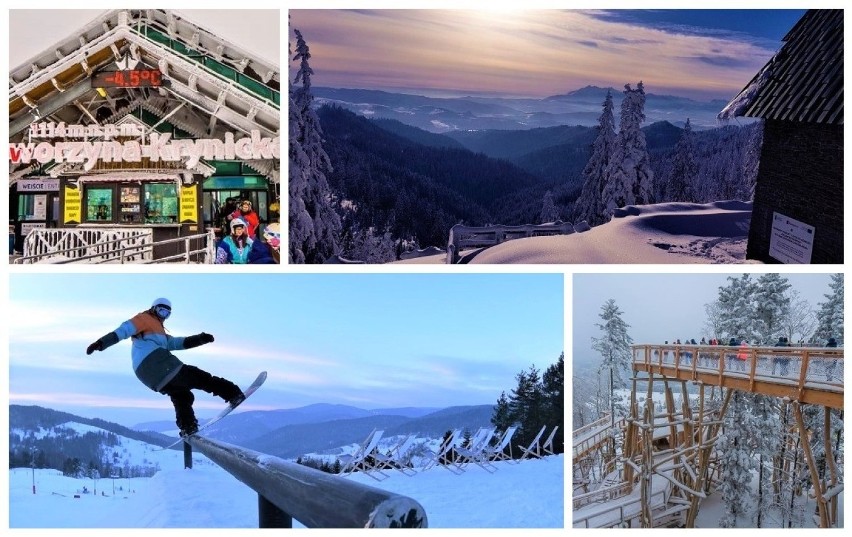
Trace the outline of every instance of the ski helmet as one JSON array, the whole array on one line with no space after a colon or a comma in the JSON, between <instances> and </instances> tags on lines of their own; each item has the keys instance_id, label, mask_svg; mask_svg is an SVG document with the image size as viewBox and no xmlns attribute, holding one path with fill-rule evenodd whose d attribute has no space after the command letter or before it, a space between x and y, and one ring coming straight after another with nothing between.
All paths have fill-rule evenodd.
<instances>
[{"instance_id":1,"label":"ski helmet","mask_svg":"<svg viewBox=\"0 0 852 537\"><path fill-rule=\"evenodd\" d=\"M153 301L151 308L155 314L162 320L166 320L170 316L171 310L171 302L166 298L158 298Z\"/></svg>"},{"instance_id":2,"label":"ski helmet","mask_svg":"<svg viewBox=\"0 0 852 537\"><path fill-rule=\"evenodd\" d=\"M239 218L234 218L230 223L231 232L233 233L234 229L241 226L245 228L246 228L246 222L243 220Z\"/></svg>"}]
</instances>

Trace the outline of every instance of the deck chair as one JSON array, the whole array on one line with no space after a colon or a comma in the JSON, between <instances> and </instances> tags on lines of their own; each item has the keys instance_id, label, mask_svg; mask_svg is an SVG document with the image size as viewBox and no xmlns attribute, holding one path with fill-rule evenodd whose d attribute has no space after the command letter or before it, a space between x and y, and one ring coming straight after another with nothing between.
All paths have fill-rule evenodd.
<instances>
[{"instance_id":1,"label":"deck chair","mask_svg":"<svg viewBox=\"0 0 852 537\"><path fill-rule=\"evenodd\" d=\"M472 439L468 447L460 447L456 449L461 458L460 465L462 468L467 464L473 463L479 466L491 474L498 469L488 460L486 448L488 448L495 433L494 428L481 428Z\"/></svg>"},{"instance_id":2,"label":"deck chair","mask_svg":"<svg viewBox=\"0 0 852 537\"><path fill-rule=\"evenodd\" d=\"M377 471L379 475L384 477L379 477L372 475L371 471L376 470L375 464L370 462L368 458L376 449L383 434L383 430L374 430L362 446L353 455L341 455L339 458L343 465L340 475L348 475L358 470L362 471L375 479L380 480L388 476L380 471Z\"/></svg>"},{"instance_id":3,"label":"deck chair","mask_svg":"<svg viewBox=\"0 0 852 537\"><path fill-rule=\"evenodd\" d=\"M519 462L523 460L528 456L531 456L540 458L542 455L541 453L540 440L546 428L544 424L530 444L526 447L518 446L523 453L519 460Z\"/></svg>"},{"instance_id":4,"label":"deck chair","mask_svg":"<svg viewBox=\"0 0 852 537\"><path fill-rule=\"evenodd\" d=\"M374 456L378 463L377 471L385 469L394 469L408 476L413 476L416 472L413 468L409 467L410 461L410 452L417 438L415 434L410 434L395 445L388 454L376 453Z\"/></svg>"},{"instance_id":5,"label":"deck chair","mask_svg":"<svg viewBox=\"0 0 852 537\"><path fill-rule=\"evenodd\" d=\"M433 456L422 469L426 470L438 465L457 475L465 471L454 461L450 460L450 455L460 441L462 436L460 428L453 430L449 439L441 447L437 453L433 452Z\"/></svg>"},{"instance_id":6,"label":"deck chair","mask_svg":"<svg viewBox=\"0 0 852 537\"><path fill-rule=\"evenodd\" d=\"M510 461L513 459L512 454L512 447L511 440L518 427L516 426L510 426L506 430L496 446L487 446L485 449L485 453L489 462L494 461ZM509 454L504 453L508 446Z\"/></svg>"},{"instance_id":7,"label":"deck chair","mask_svg":"<svg viewBox=\"0 0 852 537\"><path fill-rule=\"evenodd\" d=\"M544 454L555 455L553 444L557 430L558 430L559 426L557 425L551 432L545 441L541 446L541 448Z\"/></svg>"}]
</instances>

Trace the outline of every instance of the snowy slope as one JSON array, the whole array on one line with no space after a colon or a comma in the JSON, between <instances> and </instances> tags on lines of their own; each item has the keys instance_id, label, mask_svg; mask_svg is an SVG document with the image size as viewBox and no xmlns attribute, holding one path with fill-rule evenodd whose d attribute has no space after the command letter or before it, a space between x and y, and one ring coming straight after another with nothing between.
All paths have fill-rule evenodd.
<instances>
[{"instance_id":1,"label":"snowy slope","mask_svg":"<svg viewBox=\"0 0 852 537\"><path fill-rule=\"evenodd\" d=\"M64 478L55 470L35 471L37 495L32 493L32 469L13 469L10 473L10 528L117 528L156 528L177 527L216 528L257 528L257 494L203 457L196 455L193 470L183 470L181 461L173 460L152 478L117 479L115 496L112 491L112 479L102 479L97 482L98 495L77 493L85 486L92 492L93 480ZM564 528L564 457L558 456L539 460L526 460L519 464L500 462L492 475L473 465L461 475L455 475L440 467L421 472L411 477L393 471L389 478L380 483L361 473L345 478L413 497L425 508L431 528Z\"/></svg>"},{"instance_id":2,"label":"snowy slope","mask_svg":"<svg viewBox=\"0 0 852 537\"><path fill-rule=\"evenodd\" d=\"M667 264L758 263L745 258L752 203L733 201L720 201L708 204L672 203L625 207L609 222L584 232L561 236L515 239L483 250L470 256L469 263L484 264L559 264L658 263ZM445 262L445 254L403 260L397 263L428 264ZM462 257L472 252L460 252Z\"/></svg>"}]
</instances>

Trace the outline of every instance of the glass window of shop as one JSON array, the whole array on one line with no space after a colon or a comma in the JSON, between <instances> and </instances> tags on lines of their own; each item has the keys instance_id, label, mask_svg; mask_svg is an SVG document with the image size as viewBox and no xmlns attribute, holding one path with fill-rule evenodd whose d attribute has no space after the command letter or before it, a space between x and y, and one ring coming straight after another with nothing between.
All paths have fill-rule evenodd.
<instances>
[{"instance_id":1,"label":"glass window of shop","mask_svg":"<svg viewBox=\"0 0 852 537\"><path fill-rule=\"evenodd\" d=\"M154 183L145 185L145 223L149 224L178 223L178 218L179 206L177 188L174 183Z\"/></svg>"},{"instance_id":2,"label":"glass window of shop","mask_svg":"<svg viewBox=\"0 0 852 537\"><path fill-rule=\"evenodd\" d=\"M123 224L168 224L177 223L178 219L179 203L177 188L174 183L150 183L142 185L123 184L119 185L101 186L86 189L86 222L115 222ZM115 206L116 214L112 215L114 207L113 201L116 197L118 202Z\"/></svg>"},{"instance_id":3,"label":"glass window of shop","mask_svg":"<svg viewBox=\"0 0 852 537\"><path fill-rule=\"evenodd\" d=\"M46 212L48 195L44 194L24 194L19 196L18 201L17 221L40 220L47 220Z\"/></svg>"},{"instance_id":4,"label":"glass window of shop","mask_svg":"<svg viewBox=\"0 0 852 537\"><path fill-rule=\"evenodd\" d=\"M86 188L86 194L85 213L87 222L109 222L113 221L113 188L104 188L98 187L96 188Z\"/></svg>"}]
</instances>

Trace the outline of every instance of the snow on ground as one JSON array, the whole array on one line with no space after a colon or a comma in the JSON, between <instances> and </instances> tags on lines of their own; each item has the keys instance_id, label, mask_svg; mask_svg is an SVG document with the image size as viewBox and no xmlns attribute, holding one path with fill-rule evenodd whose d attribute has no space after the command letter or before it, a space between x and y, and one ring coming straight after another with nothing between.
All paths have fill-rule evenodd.
<instances>
[{"instance_id":1,"label":"snow on ground","mask_svg":"<svg viewBox=\"0 0 852 537\"><path fill-rule=\"evenodd\" d=\"M173 452L176 459L151 478L116 479L114 496L112 479L75 479L63 477L57 470L35 470L36 494L32 493L33 471L27 467L9 470L9 521L11 528L153 528L179 527L212 528L257 528L257 494L201 455L194 455L193 470L182 470L182 453ZM393 470L381 483L361 473L344 478L406 495L418 501L425 508L431 528L564 528L564 457L560 456L525 461L519 464L504 462L495 463L498 469L493 475L476 466L469 466L461 476L439 467L419 472L411 478ZM88 494L80 493L85 485ZM91 493L96 485L97 495Z\"/></svg>"},{"instance_id":2,"label":"snow on ground","mask_svg":"<svg viewBox=\"0 0 852 537\"><path fill-rule=\"evenodd\" d=\"M619 210L610 222L583 232L569 235L516 239L476 252L459 252L463 259L467 253L470 263L484 264L538 264L681 263L685 264L746 263L745 257L752 206L751 202L719 201L706 204L680 203L666 203L643 206L629 206ZM445 255L434 255L397 262L402 263L445 263Z\"/></svg>"}]
</instances>

